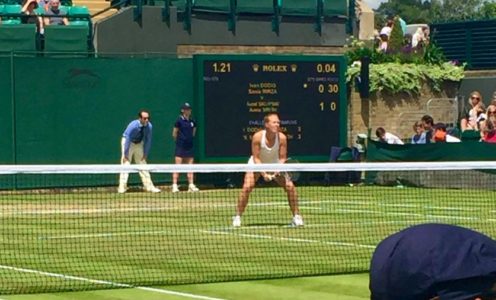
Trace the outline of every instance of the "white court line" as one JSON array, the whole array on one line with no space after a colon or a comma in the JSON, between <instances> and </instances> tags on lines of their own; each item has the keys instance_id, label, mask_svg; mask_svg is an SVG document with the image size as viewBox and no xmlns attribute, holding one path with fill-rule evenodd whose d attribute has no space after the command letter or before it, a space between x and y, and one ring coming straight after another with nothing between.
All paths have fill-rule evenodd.
<instances>
[{"instance_id":1,"label":"white court line","mask_svg":"<svg viewBox=\"0 0 496 300\"><path fill-rule=\"evenodd\" d=\"M346 226L369 225L375 225L398 224L416 224L419 222L411 221L368 221L366 222L358 222L338 223L316 224L305 224L304 228L317 228L334 227ZM260 229L260 230L269 229L294 228L290 225L283 226L279 225L250 225L234 228L232 226L226 227L222 227L212 228L213 231L230 231L234 230L239 231L243 230Z\"/></svg>"},{"instance_id":2,"label":"white court line","mask_svg":"<svg viewBox=\"0 0 496 300\"><path fill-rule=\"evenodd\" d=\"M0 269L4 269L9 270L27 273L37 274L52 277L71 280L87 282L97 284L108 285L116 287L127 288L131 288L153 292L184 297L189 298L195 299L212 300L223 300L225 299L211 297L180 292L170 290L138 286L128 285L130 284L118 283L109 281L92 279L83 277L62 274L47 272L31 269L21 268L10 266L4 265L0 265Z\"/></svg>"},{"instance_id":3,"label":"white court line","mask_svg":"<svg viewBox=\"0 0 496 300\"><path fill-rule=\"evenodd\" d=\"M183 209L188 210L192 208L214 209L219 208L230 208L236 205L234 204L217 204L192 207L188 206L146 207L109 208L99 208L87 209L83 208L69 209L62 209L40 210L36 209L26 210L0 210L0 217L7 217L21 215L44 215L75 214L99 214L125 212L153 212L171 210L179 210ZM310 201L300 200L300 206L310 206L320 204L344 204L357 205L380 206L403 207L446 210L473 211L482 210L482 209L458 207L440 207L424 205L404 204L394 204L372 201L368 202L364 201L334 200L328 200ZM287 202L278 201L276 202L251 203L250 206L261 207L274 206L287 207ZM496 211L491 212L496 213Z\"/></svg>"},{"instance_id":4,"label":"white court line","mask_svg":"<svg viewBox=\"0 0 496 300\"><path fill-rule=\"evenodd\" d=\"M43 215L76 214L100 214L122 212L151 212L171 210L178 210L183 209L188 210L192 208L203 208L207 209L226 208L234 207L237 204L233 203L234 204L218 204L199 206L192 206L194 207L186 206L150 207L139 207L117 208L101 208L87 209L83 208L77 209L62 209L40 210L6 210L0 211L0 217L23 215ZM250 206L282 206L282 202L268 202L266 203L254 203Z\"/></svg>"},{"instance_id":5,"label":"white court line","mask_svg":"<svg viewBox=\"0 0 496 300\"><path fill-rule=\"evenodd\" d=\"M366 210L344 209L338 209L334 211L336 211L342 213L353 213L376 214L384 215L399 216L409 216L423 218L423 217L428 218L440 218L445 219L466 220L481 220L481 218L473 217L454 216L442 215L423 214L415 213L390 212L377 211L371 210Z\"/></svg>"},{"instance_id":6,"label":"white court line","mask_svg":"<svg viewBox=\"0 0 496 300\"><path fill-rule=\"evenodd\" d=\"M305 243L314 243L327 245L349 247L358 247L362 248L375 249L376 247L375 245L371 245L352 243L342 242L322 241L318 240L302 239L297 238L277 237L268 235L250 234L237 233L233 231L221 231L205 230L201 231L208 234L221 235L225 235L238 236L259 239L269 239L274 240L294 242Z\"/></svg>"},{"instance_id":7,"label":"white court line","mask_svg":"<svg viewBox=\"0 0 496 300\"><path fill-rule=\"evenodd\" d=\"M173 229L169 231L162 230L158 231L145 231L123 232L112 232L89 234L76 234L70 235L48 236L38 236L39 241L40 240L75 239L96 238L105 238L125 236L156 235L168 234L172 232L177 232L177 229ZM317 228L336 227L345 226L368 225L402 224L417 224L413 221L368 221L366 222L331 223L323 224L309 224L305 225L305 228ZM283 226L279 225L256 225L254 226L247 226L235 228L238 232L240 230L273 229L277 229L294 228L290 225ZM217 231L229 231L234 229L233 226L225 227L214 227L210 230ZM202 230L196 230L192 229L186 231L205 232Z\"/></svg>"},{"instance_id":8,"label":"white court line","mask_svg":"<svg viewBox=\"0 0 496 300\"><path fill-rule=\"evenodd\" d=\"M139 235L137 236L144 235L160 235L169 233L172 231L165 231L161 230L163 231L147 231L125 232L118 232L112 233L112 232L92 234L76 234L72 235L52 236L39 236L38 239L43 240L69 239L90 238L94 238L92 237L98 238L111 237L128 236Z\"/></svg>"}]
</instances>

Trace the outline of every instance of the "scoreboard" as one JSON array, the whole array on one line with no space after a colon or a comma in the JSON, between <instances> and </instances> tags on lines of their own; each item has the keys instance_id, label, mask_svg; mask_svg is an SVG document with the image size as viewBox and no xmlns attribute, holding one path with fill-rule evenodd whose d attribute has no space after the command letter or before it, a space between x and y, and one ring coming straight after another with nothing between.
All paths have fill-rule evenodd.
<instances>
[{"instance_id":1,"label":"scoreboard","mask_svg":"<svg viewBox=\"0 0 496 300\"><path fill-rule=\"evenodd\" d=\"M346 65L344 56L225 55L199 55L194 57L196 86L195 107L194 112L198 121L197 158L202 162L246 161L251 154L251 139L253 134L264 127L263 117L270 113L277 113L281 121L281 130L288 138L288 156L308 161L328 161L331 146L345 146L347 131L346 82L345 77Z\"/></svg>"}]
</instances>

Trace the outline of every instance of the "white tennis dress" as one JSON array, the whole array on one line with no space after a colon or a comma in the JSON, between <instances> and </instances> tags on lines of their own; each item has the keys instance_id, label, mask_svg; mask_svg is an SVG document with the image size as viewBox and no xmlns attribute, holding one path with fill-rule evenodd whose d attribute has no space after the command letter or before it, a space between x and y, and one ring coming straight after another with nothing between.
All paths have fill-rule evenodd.
<instances>
[{"instance_id":1,"label":"white tennis dress","mask_svg":"<svg viewBox=\"0 0 496 300\"><path fill-rule=\"evenodd\" d=\"M270 149L267 145L266 140L266 130L263 130L262 133L261 145L260 154L260 158L262 163L279 163L279 146L280 148L279 139L279 132L276 136L275 143ZM253 157L254 156L251 156L248 162L249 164L253 164L255 163Z\"/></svg>"}]
</instances>

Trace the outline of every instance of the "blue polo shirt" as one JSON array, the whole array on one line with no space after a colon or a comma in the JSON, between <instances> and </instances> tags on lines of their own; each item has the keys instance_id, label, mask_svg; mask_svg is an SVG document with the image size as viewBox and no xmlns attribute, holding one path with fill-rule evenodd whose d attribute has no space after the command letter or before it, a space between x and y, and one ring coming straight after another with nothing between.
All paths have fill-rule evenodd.
<instances>
[{"instance_id":1,"label":"blue polo shirt","mask_svg":"<svg viewBox=\"0 0 496 300\"><path fill-rule=\"evenodd\" d=\"M124 152L124 156L128 159L130 144L133 143L139 143L143 140L143 153L147 158L151 147L152 135L152 125L149 121L147 126L142 125L139 120L135 120L130 122L123 134L123 136L125 139Z\"/></svg>"},{"instance_id":2,"label":"blue polo shirt","mask_svg":"<svg viewBox=\"0 0 496 300\"><path fill-rule=\"evenodd\" d=\"M192 148L193 146L193 132L196 127L196 123L193 119L188 119L181 115L176 121L175 124L175 128L177 128L178 132L176 140L176 145L177 147L186 148Z\"/></svg>"}]
</instances>

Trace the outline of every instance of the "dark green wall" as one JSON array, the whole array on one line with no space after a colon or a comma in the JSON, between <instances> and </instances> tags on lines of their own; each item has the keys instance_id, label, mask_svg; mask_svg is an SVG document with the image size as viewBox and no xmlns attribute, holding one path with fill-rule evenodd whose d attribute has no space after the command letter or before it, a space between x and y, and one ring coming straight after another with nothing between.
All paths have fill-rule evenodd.
<instances>
[{"instance_id":1,"label":"dark green wall","mask_svg":"<svg viewBox=\"0 0 496 300\"><path fill-rule=\"evenodd\" d=\"M150 110L154 127L153 144L149 159L149 163L164 163L173 161L173 142L171 136L173 124L179 113L180 103L193 100L192 77L192 61L188 59L164 58L142 59L127 59L27 58L17 58L13 59L14 80L16 139L15 144L16 164L118 163L120 156L120 138L127 124L137 117L137 113L142 107ZM1 129L0 155L1 163L13 163L11 150L12 148L12 130L9 126L12 122L10 69L11 65L8 59L2 59L0 70L1 115L3 122Z\"/></svg>"},{"instance_id":2,"label":"dark green wall","mask_svg":"<svg viewBox=\"0 0 496 300\"><path fill-rule=\"evenodd\" d=\"M2 137L0 140L0 164L9 164L14 162L13 147L13 132L12 130L13 122L12 113L13 115L12 102L13 101L12 94L12 78L11 57L0 57L0 119L3 123L0 127L0 136Z\"/></svg>"}]
</instances>

